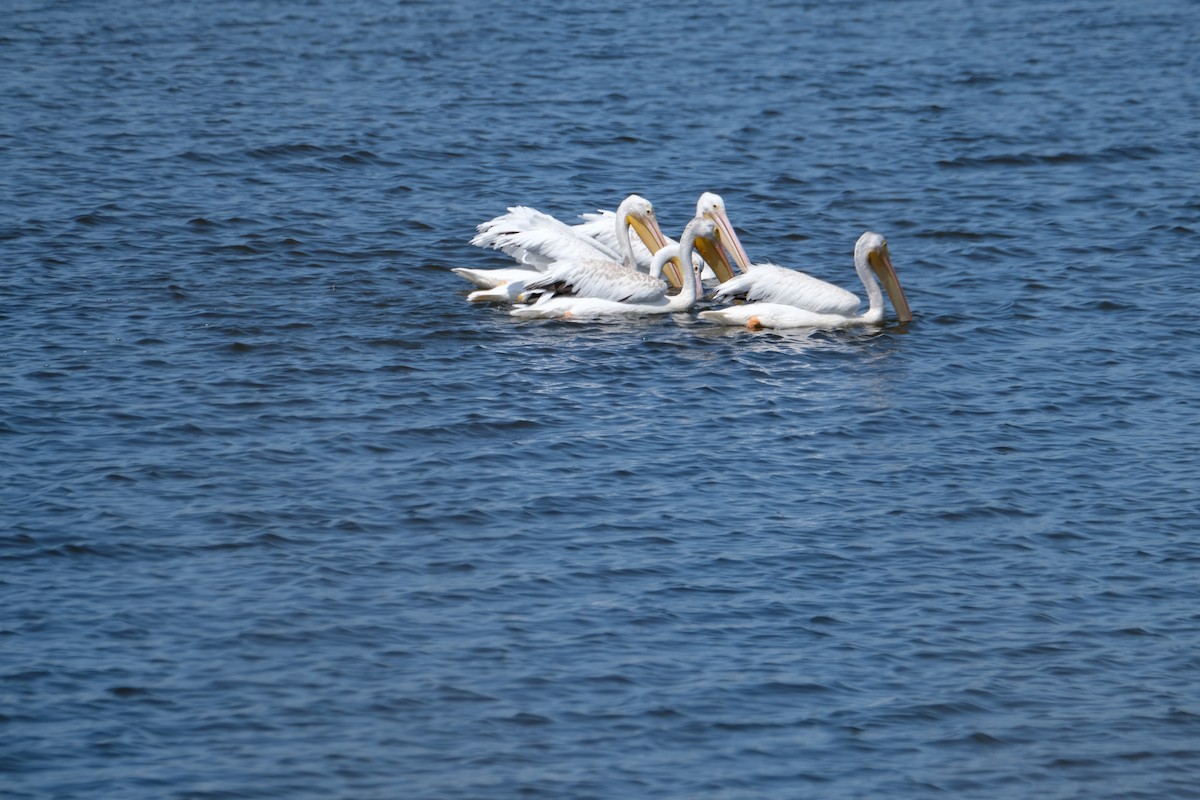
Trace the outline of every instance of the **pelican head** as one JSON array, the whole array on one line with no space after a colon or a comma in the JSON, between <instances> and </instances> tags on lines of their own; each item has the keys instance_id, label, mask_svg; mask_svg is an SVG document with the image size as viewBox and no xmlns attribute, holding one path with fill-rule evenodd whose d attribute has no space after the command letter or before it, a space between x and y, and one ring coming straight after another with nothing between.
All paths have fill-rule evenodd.
<instances>
[{"instance_id":1,"label":"pelican head","mask_svg":"<svg viewBox=\"0 0 1200 800\"><path fill-rule=\"evenodd\" d=\"M732 270L722 245L720 230L709 218L695 217L686 227L678 244L671 244L661 249L655 255L649 272L653 276L662 275L673 286L687 292L690 285L696 300L703 296L703 288L699 276L699 264L690 256L694 252L699 252L701 256L715 271L719 269ZM685 278L684 271L688 267L692 272Z\"/></svg>"},{"instance_id":2,"label":"pelican head","mask_svg":"<svg viewBox=\"0 0 1200 800\"><path fill-rule=\"evenodd\" d=\"M911 311L889 255L886 239L880 234L869 231L861 235L855 245L855 265L867 265L876 275L886 291L900 322L907 322L912 320Z\"/></svg>"},{"instance_id":3,"label":"pelican head","mask_svg":"<svg viewBox=\"0 0 1200 800\"><path fill-rule=\"evenodd\" d=\"M667 240L657 221L652 204L645 198L632 193L621 202L616 213L619 223L627 227L632 227L652 255L667 244Z\"/></svg>"},{"instance_id":4,"label":"pelican head","mask_svg":"<svg viewBox=\"0 0 1200 800\"><path fill-rule=\"evenodd\" d=\"M722 243L731 255L739 270L744 273L749 271L750 261L736 234L726 212L724 202L720 195L710 192L705 192L698 199L696 209L696 216L711 220L719 229ZM723 282L735 276L731 266L724 267L727 272L718 271L718 267L710 263L719 280Z\"/></svg>"},{"instance_id":5,"label":"pelican head","mask_svg":"<svg viewBox=\"0 0 1200 800\"><path fill-rule=\"evenodd\" d=\"M690 221L681 236L680 253L689 254L693 251L698 252L702 258L713 270L718 275L726 274L733 275L733 269L726 251L726 246L723 232L720 226L709 217L697 216ZM691 265L695 273L694 288L698 299L703 295L703 287L699 279L698 265L692 260Z\"/></svg>"}]
</instances>

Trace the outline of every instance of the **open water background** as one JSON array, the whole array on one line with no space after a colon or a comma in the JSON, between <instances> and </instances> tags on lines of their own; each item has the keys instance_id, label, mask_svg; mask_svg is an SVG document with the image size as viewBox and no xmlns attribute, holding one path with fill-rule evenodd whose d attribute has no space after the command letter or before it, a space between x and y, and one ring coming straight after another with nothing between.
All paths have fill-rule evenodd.
<instances>
[{"instance_id":1,"label":"open water background","mask_svg":"<svg viewBox=\"0 0 1200 800\"><path fill-rule=\"evenodd\" d=\"M655 4L606 9L579 2L12 2L0 30L0 778L6 798L962 798L1200 798L1200 337L1196 275L1200 235L1200 6L1189 0ZM722 192L749 252L854 287L849 253L863 229L883 232L917 318L909 326L830 334L722 332L686 316L605 324L515 323L502 310L469 305L451 266L505 266L505 257L468 246L475 224L522 202L568 219L637 191L654 201L668 234L677 235L702 190Z\"/></svg>"}]
</instances>

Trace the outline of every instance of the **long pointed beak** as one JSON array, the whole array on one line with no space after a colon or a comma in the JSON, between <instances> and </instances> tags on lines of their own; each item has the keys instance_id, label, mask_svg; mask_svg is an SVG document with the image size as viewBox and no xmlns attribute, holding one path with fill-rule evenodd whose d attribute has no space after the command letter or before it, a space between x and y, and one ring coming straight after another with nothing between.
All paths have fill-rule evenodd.
<instances>
[{"instance_id":1,"label":"long pointed beak","mask_svg":"<svg viewBox=\"0 0 1200 800\"><path fill-rule=\"evenodd\" d=\"M702 236L696 238L694 248L711 268L721 282L731 279L735 274L724 246L724 242L718 228L717 241Z\"/></svg>"},{"instance_id":2,"label":"long pointed beak","mask_svg":"<svg viewBox=\"0 0 1200 800\"><path fill-rule=\"evenodd\" d=\"M727 215L722 211L716 212L706 212L706 216L716 225L722 244L728 251L741 272L745 273L749 271L750 261ZM710 263L719 280L723 282L734 277L734 272L727 259L725 265L728 274L722 274L716 264Z\"/></svg>"},{"instance_id":3,"label":"long pointed beak","mask_svg":"<svg viewBox=\"0 0 1200 800\"><path fill-rule=\"evenodd\" d=\"M682 269L677 256L669 259L663 266L663 276L673 289L680 289L683 285L683 276Z\"/></svg>"},{"instance_id":4,"label":"long pointed beak","mask_svg":"<svg viewBox=\"0 0 1200 800\"><path fill-rule=\"evenodd\" d=\"M668 244L667 239L658 224L655 216L645 217L630 215L626 221L629 226L633 227L635 232L652 255Z\"/></svg>"},{"instance_id":5,"label":"long pointed beak","mask_svg":"<svg viewBox=\"0 0 1200 800\"><path fill-rule=\"evenodd\" d=\"M870 260L871 265L884 287L900 322L908 322L912 320L912 314L906 298L885 245L881 250L872 252Z\"/></svg>"}]
</instances>

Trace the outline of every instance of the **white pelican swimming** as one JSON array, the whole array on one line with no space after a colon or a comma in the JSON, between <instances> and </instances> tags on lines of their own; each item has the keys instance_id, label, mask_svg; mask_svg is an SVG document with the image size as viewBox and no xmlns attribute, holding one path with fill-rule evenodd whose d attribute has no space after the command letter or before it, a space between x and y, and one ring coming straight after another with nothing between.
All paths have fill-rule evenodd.
<instances>
[{"instance_id":1,"label":"white pelican swimming","mask_svg":"<svg viewBox=\"0 0 1200 800\"><path fill-rule=\"evenodd\" d=\"M677 294L669 295L667 283L651 276L612 264L605 264L603 271L584 268L572 261L552 266L541 276L527 284L528 289L549 289L536 303L515 308L509 313L518 318L576 318L591 319L611 316L672 313L690 309L702 294L697 268L692 260L693 251L699 249L705 259L732 271L722 246L718 228L711 220L696 217L686 227L678 244L669 245L657 251L651 266L652 273L679 268L682 287ZM606 297L585 296L579 292L592 290L591 282L608 283ZM668 267L667 261L676 261L675 265ZM601 278L596 277L602 272L607 273ZM621 292L612 291L619 285Z\"/></svg>"},{"instance_id":2,"label":"white pelican swimming","mask_svg":"<svg viewBox=\"0 0 1200 800\"><path fill-rule=\"evenodd\" d=\"M566 284L578 295L624 301L656 296L661 282L662 267L652 276L633 267L633 251L629 231L630 225L658 251L668 241L659 227L650 203L637 195L632 195L624 201L610 220L616 238L621 240L624 257L620 263L606 255L608 251L601 245L595 250L554 231L556 227L544 224L541 229L552 232L547 236L531 237L521 234L516 238L543 242L535 252L539 259L557 251L562 257L537 271L508 269L504 280L493 288L476 290L466 298L474 303L487 301L513 303L528 301L532 295L544 293L555 284ZM676 269L666 271L671 287L681 287L682 274ZM552 218L541 215L560 229L567 227ZM551 268L555 270L555 278L543 280ZM498 270L482 270L487 275Z\"/></svg>"},{"instance_id":3,"label":"white pelican swimming","mask_svg":"<svg viewBox=\"0 0 1200 800\"><path fill-rule=\"evenodd\" d=\"M722 198L715 193L705 192L696 203L695 216L711 219L720 231L723 245L728 248L733 261L740 264L749 264L749 260L739 240L727 215ZM613 211L601 210L596 213L583 214L584 223L576 227L610 248L617 248L619 244L618 233L620 226L613 224ZM702 280L715 279L725 281L735 276L732 267L722 274L715 274L714 269L697 254L695 259L702 267ZM639 266L650 263L653 254L637 240L632 240L632 247ZM667 244L675 244L673 240L666 238ZM719 266L723 269L728 266L727 262Z\"/></svg>"},{"instance_id":4,"label":"white pelican swimming","mask_svg":"<svg viewBox=\"0 0 1200 800\"><path fill-rule=\"evenodd\" d=\"M884 317L884 303L880 281L886 289L900 321L907 322L913 318L890 258L886 241L881 234L866 231L857 241L854 256L855 268L867 292L869 307L864 314L814 310L782 302L753 302L722 309L703 311L699 316L707 321L718 324L744 326L755 330L763 328L833 328L881 323ZM858 301L856 297L851 312L857 309Z\"/></svg>"},{"instance_id":5,"label":"white pelican swimming","mask_svg":"<svg viewBox=\"0 0 1200 800\"><path fill-rule=\"evenodd\" d=\"M742 274L723 278L712 296L715 301L738 299L747 301L788 305L816 313L850 317L855 315L861 304L859 297L846 289L799 271L768 263L751 264L724 212L724 206L719 196L712 195L710 202L719 207L728 227L729 251ZM909 321L911 316L898 280L893 271L891 282L884 281L900 321Z\"/></svg>"},{"instance_id":6,"label":"white pelican swimming","mask_svg":"<svg viewBox=\"0 0 1200 800\"><path fill-rule=\"evenodd\" d=\"M618 261L630 269L636 268L637 263L629 231L632 226L646 251L656 251L667 244L649 201L637 195L629 195L607 221L613 247L590 235L586 225L570 226L542 212L523 206L510 207L507 213L479 225L470 244L501 250L518 261L519 267L492 269L455 268L451 270L485 290L503 287L511 282L530 278L556 262L602 258L611 261ZM471 300L514 300L518 290L496 294L474 293Z\"/></svg>"}]
</instances>

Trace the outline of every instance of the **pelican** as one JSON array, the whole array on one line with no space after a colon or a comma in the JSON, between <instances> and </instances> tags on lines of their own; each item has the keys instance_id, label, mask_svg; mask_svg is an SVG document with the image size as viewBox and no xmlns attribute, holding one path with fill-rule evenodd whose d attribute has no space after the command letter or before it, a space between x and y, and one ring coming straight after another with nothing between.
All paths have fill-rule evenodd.
<instances>
[{"instance_id":1,"label":"pelican","mask_svg":"<svg viewBox=\"0 0 1200 800\"><path fill-rule=\"evenodd\" d=\"M525 206L510 207L507 213L479 225L471 244L501 250L516 259L521 266L488 270L457 268L451 270L483 289L495 289L519 280L527 280L556 262L602 258L620 263L635 270L637 263L629 231L631 226L648 252L656 251L667 244L649 201L637 195L629 195L620 205L608 223L615 246L611 246L589 234L586 226L569 226L544 213ZM513 299L520 291L514 293L504 292L492 297L486 293L470 298L474 300Z\"/></svg>"},{"instance_id":2,"label":"pelican","mask_svg":"<svg viewBox=\"0 0 1200 800\"><path fill-rule=\"evenodd\" d=\"M509 268L505 280L492 288L478 290L470 293L467 299L473 302L491 301L512 303L525 302L531 295L544 293L554 287L568 287L576 295L628 302L654 298L661 292L663 265L659 265L653 275L638 271L632 264L634 259L629 227L633 225L640 238L643 234L655 250L661 250L666 240L659 227L649 202L636 195L632 195L622 203L611 221L616 238L620 239L625 256L620 263L604 255L605 250L590 250L564 237L554 237L548 240L554 243L538 251L538 258L558 251L564 256L537 271ZM678 288L683 284L681 270L668 268L664 271L672 288ZM541 215L565 229L557 220ZM489 274L499 270L484 270Z\"/></svg>"},{"instance_id":3,"label":"pelican","mask_svg":"<svg viewBox=\"0 0 1200 800\"><path fill-rule=\"evenodd\" d=\"M721 232L722 243L729 251L735 263L749 265L749 259L741 245L725 210L723 199L715 193L705 192L699 198L696 205L695 216L711 219ZM618 248L621 226L613 224L614 213L606 210L581 215L585 222L577 227L609 248ZM726 262L713 268L696 253L695 259L702 269L701 279L726 281L734 277L734 271ZM652 253L637 240L632 240L632 246L639 265L650 264ZM719 267L726 271L719 275L714 270ZM673 240L667 237L666 244L675 244Z\"/></svg>"},{"instance_id":4,"label":"pelican","mask_svg":"<svg viewBox=\"0 0 1200 800\"><path fill-rule=\"evenodd\" d=\"M621 295L611 291L606 297L584 296L578 292L590 289L588 281L594 279L594 273L579 269L574 263L552 266L544 275L527 285L530 289L538 287L553 290L532 304L515 308L509 313L521 319L547 318L577 318L592 319L618 315L674 313L690 309L703 292L697 269L692 259L693 252L698 249L706 260L732 270L722 246L719 230L710 219L694 218L685 229L678 244L669 245L657 251L651 266L652 273L679 269L682 287L677 294L669 295L667 282L615 265L608 265L608 271L614 275L613 286L619 282L626 289Z\"/></svg>"},{"instance_id":5,"label":"pelican","mask_svg":"<svg viewBox=\"0 0 1200 800\"><path fill-rule=\"evenodd\" d=\"M721 281L713 295L713 300L743 299L747 301L788 305L820 314L830 314L849 318L855 315L861 304L859 297L846 289L799 271L768 263L751 264L728 220L721 197L709 193L710 203L719 208L728 227L729 251L742 274L727 277L717 276ZM893 272L890 279L884 282L900 321L910 321L911 315L898 280ZM869 288L864 277L864 288Z\"/></svg>"},{"instance_id":6,"label":"pelican","mask_svg":"<svg viewBox=\"0 0 1200 800\"><path fill-rule=\"evenodd\" d=\"M859 325L879 324L884 319L884 303L880 281L886 289L900 321L905 323L913 318L890 258L886 241L882 235L868 230L856 242L854 256L855 268L866 290L870 306L864 314L858 314L832 311L819 311L782 302L753 302L722 309L703 311L699 316L707 321L718 324L744 326L754 330L765 328L838 328ZM856 297L852 311L857 309L858 302ZM755 266L749 274L760 268Z\"/></svg>"}]
</instances>

